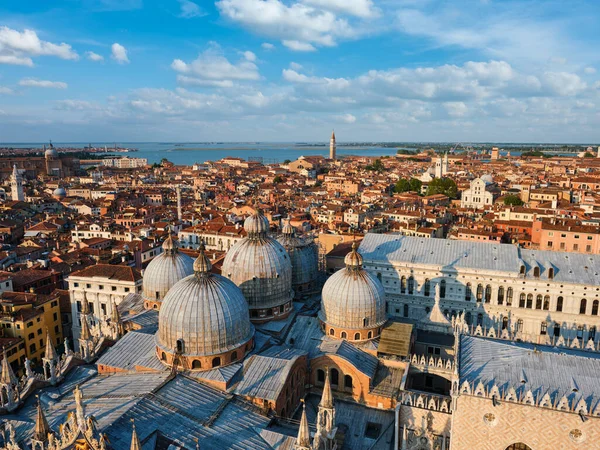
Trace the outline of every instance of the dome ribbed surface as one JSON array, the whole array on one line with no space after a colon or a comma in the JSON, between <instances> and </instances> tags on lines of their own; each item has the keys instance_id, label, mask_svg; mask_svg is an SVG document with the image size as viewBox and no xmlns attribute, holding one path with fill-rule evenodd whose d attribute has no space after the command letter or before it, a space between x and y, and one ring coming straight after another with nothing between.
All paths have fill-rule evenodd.
<instances>
[{"instance_id":1,"label":"dome ribbed surface","mask_svg":"<svg viewBox=\"0 0 600 450\"><path fill-rule=\"evenodd\" d=\"M178 338L184 341L184 356L207 356L219 354L238 348L251 339L254 333L254 328L250 323L248 306L242 292L234 283L222 276L210 274L193 274L175 284L164 299L159 314L159 329L156 337L157 345L166 351L172 352L176 348Z\"/></svg>"},{"instance_id":2,"label":"dome ribbed surface","mask_svg":"<svg viewBox=\"0 0 600 450\"><path fill-rule=\"evenodd\" d=\"M303 239L292 234L284 234L276 239L285 249L289 255L292 266L292 286L307 284L317 280L318 274L318 250L314 242Z\"/></svg>"},{"instance_id":3,"label":"dome ribbed surface","mask_svg":"<svg viewBox=\"0 0 600 450\"><path fill-rule=\"evenodd\" d=\"M292 267L289 256L283 246L274 239L267 237L256 238L246 237L235 244L226 254L222 268L222 274L231 280L240 287L251 309L271 308L285 304L291 300L293 295L291 286L292 276Z\"/></svg>"},{"instance_id":4,"label":"dome ribbed surface","mask_svg":"<svg viewBox=\"0 0 600 450\"><path fill-rule=\"evenodd\" d=\"M163 252L152 260L148 265L143 276L143 296L145 300L152 301L162 301L167 293L177 282L194 273L193 267L194 261L191 257L177 251L172 252Z\"/></svg>"},{"instance_id":5,"label":"dome ribbed surface","mask_svg":"<svg viewBox=\"0 0 600 450\"><path fill-rule=\"evenodd\" d=\"M380 281L373 275L363 269L355 270L347 268L338 271L329 278L323 287L321 309L319 316L323 322L338 328L359 329L374 328L386 322L385 299L384 289Z\"/></svg>"},{"instance_id":6,"label":"dome ribbed surface","mask_svg":"<svg viewBox=\"0 0 600 450\"><path fill-rule=\"evenodd\" d=\"M262 235L266 235L270 228L269 224L269 220L259 211L251 215L245 220L244 225L244 229L249 235L253 234Z\"/></svg>"}]
</instances>

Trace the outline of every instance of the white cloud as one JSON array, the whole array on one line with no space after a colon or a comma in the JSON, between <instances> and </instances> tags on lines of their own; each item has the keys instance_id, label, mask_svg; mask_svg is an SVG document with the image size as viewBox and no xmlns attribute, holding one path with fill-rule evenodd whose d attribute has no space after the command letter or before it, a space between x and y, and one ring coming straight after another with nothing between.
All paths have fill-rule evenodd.
<instances>
[{"instance_id":1,"label":"white cloud","mask_svg":"<svg viewBox=\"0 0 600 450\"><path fill-rule=\"evenodd\" d=\"M572 96L580 93L587 88L587 84L577 75L573 73L561 72L548 72L544 74L544 81L546 85L551 91L551 93L560 95L561 96Z\"/></svg>"},{"instance_id":2,"label":"white cloud","mask_svg":"<svg viewBox=\"0 0 600 450\"><path fill-rule=\"evenodd\" d=\"M125 47L118 43L114 43L111 47L111 58L113 59L120 64L125 64L130 62L128 58L127 51Z\"/></svg>"},{"instance_id":3,"label":"white cloud","mask_svg":"<svg viewBox=\"0 0 600 450\"><path fill-rule=\"evenodd\" d=\"M563 57L556 56L552 56L549 60L551 63L559 65L565 65L567 62L567 58Z\"/></svg>"},{"instance_id":4,"label":"white cloud","mask_svg":"<svg viewBox=\"0 0 600 450\"><path fill-rule=\"evenodd\" d=\"M72 99L61 100L56 102L55 109L60 110L70 111L74 111L97 110L101 108L97 105L87 101Z\"/></svg>"},{"instance_id":5,"label":"white cloud","mask_svg":"<svg viewBox=\"0 0 600 450\"><path fill-rule=\"evenodd\" d=\"M31 78L20 79L19 84L20 86L29 87L49 88L58 89L65 89L68 87L67 83L58 81L39 80Z\"/></svg>"},{"instance_id":6,"label":"white cloud","mask_svg":"<svg viewBox=\"0 0 600 450\"><path fill-rule=\"evenodd\" d=\"M295 62L291 62L290 64L290 68L295 71L298 71L302 69L303 67L302 65Z\"/></svg>"},{"instance_id":7,"label":"white cloud","mask_svg":"<svg viewBox=\"0 0 600 450\"><path fill-rule=\"evenodd\" d=\"M0 29L0 63L18 65L33 66L33 57L42 56L53 56L67 60L77 60L78 56L71 46L65 43L57 44L41 40L34 30L26 29L22 32L3 26Z\"/></svg>"},{"instance_id":8,"label":"white cloud","mask_svg":"<svg viewBox=\"0 0 600 450\"><path fill-rule=\"evenodd\" d=\"M184 85L193 86L214 87L225 88L230 88L234 86L233 82L230 80L214 80L191 77L183 75L178 75L177 80L180 84Z\"/></svg>"},{"instance_id":9,"label":"white cloud","mask_svg":"<svg viewBox=\"0 0 600 450\"><path fill-rule=\"evenodd\" d=\"M409 8L399 9L396 13L396 24L403 33L428 39L436 46L451 47L459 47L478 50L490 57L507 60L514 64L518 62L524 67L533 63L541 65L549 63L563 64L567 61L589 60L595 52L571 38L571 28L568 21L563 21L541 18L537 15L531 15L524 5L513 2L493 2L494 13L485 12L474 6L470 8L457 8L451 3L426 5L414 4L423 9Z\"/></svg>"},{"instance_id":10,"label":"white cloud","mask_svg":"<svg viewBox=\"0 0 600 450\"><path fill-rule=\"evenodd\" d=\"M454 117L464 117L467 113L468 109L466 104L462 102L447 102L443 104L443 105L447 112L449 116Z\"/></svg>"},{"instance_id":11,"label":"white cloud","mask_svg":"<svg viewBox=\"0 0 600 450\"><path fill-rule=\"evenodd\" d=\"M587 67L584 69L584 73L587 74L594 74L596 73L596 69L592 67Z\"/></svg>"},{"instance_id":12,"label":"white cloud","mask_svg":"<svg viewBox=\"0 0 600 450\"><path fill-rule=\"evenodd\" d=\"M353 115L348 113L343 115L334 116L334 120L348 124L352 124L356 122L357 118Z\"/></svg>"},{"instance_id":13,"label":"white cloud","mask_svg":"<svg viewBox=\"0 0 600 450\"><path fill-rule=\"evenodd\" d=\"M9 88L4 86L0 86L0 95L6 95L13 94L13 90Z\"/></svg>"},{"instance_id":14,"label":"white cloud","mask_svg":"<svg viewBox=\"0 0 600 450\"><path fill-rule=\"evenodd\" d=\"M303 0L304 3L339 13L352 15L363 18L369 18L377 16L379 14L373 4L373 0Z\"/></svg>"},{"instance_id":15,"label":"white cloud","mask_svg":"<svg viewBox=\"0 0 600 450\"><path fill-rule=\"evenodd\" d=\"M284 46L292 50L296 51L309 52L316 51L316 48L311 44L310 43L293 40L283 40L282 43Z\"/></svg>"},{"instance_id":16,"label":"white cloud","mask_svg":"<svg viewBox=\"0 0 600 450\"><path fill-rule=\"evenodd\" d=\"M267 42L265 42L261 44L261 47L265 50L269 50L267 51L273 50L275 49L275 45L272 44Z\"/></svg>"},{"instance_id":17,"label":"white cloud","mask_svg":"<svg viewBox=\"0 0 600 450\"><path fill-rule=\"evenodd\" d=\"M258 33L282 40L283 44L294 50L305 51L314 50L315 45L322 46L334 46L339 38L347 38L355 36L355 32L345 19L338 18L334 13L308 5L300 3L293 3L289 6L279 0L220 0L216 4L222 15L235 22Z\"/></svg>"},{"instance_id":18,"label":"white cloud","mask_svg":"<svg viewBox=\"0 0 600 450\"><path fill-rule=\"evenodd\" d=\"M180 12L179 17L188 19L186 18L202 17L207 15L207 13L201 9L199 5L189 0L178 0L180 5Z\"/></svg>"},{"instance_id":19,"label":"white cloud","mask_svg":"<svg viewBox=\"0 0 600 450\"><path fill-rule=\"evenodd\" d=\"M174 70L187 76L181 79L184 83L208 86L229 87L233 85L232 81L251 81L260 79L258 68L255 63L248 59L256 56L251 52L246 52L241 60L235 64L230 62L223 54L220 48L215 43L211 47L199 55L194 61L187 63L180 59L175 59L170 66Z\"/></svg>"},{"instance_id":20,"label":"white cloud","mask_svg":"<svg viewBox=\"0 0 600 450\"><path fill-rule=\"evenodd\" d=\"M105 60L104 59L104 57L92 51L88 51L87 53L86 51L86 56L89 60L97 62Z\"/></svg>"},{"instance_id":21,"label":"white cloud","mask_svg":"<svg viewBox=\"0 0 600 450\"><path fill-rule=\"evenodd\" d=\"M243 55L246 60L251 62L255 62L257 58L255 54L253 52L249 51L245 51L244 53L243 51Z\"/></svg>"}]
</instances>

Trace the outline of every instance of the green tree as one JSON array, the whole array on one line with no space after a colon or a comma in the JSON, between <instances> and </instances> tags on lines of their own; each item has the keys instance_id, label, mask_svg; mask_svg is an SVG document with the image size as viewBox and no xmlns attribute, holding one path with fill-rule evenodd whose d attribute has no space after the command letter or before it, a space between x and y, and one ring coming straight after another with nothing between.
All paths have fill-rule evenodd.
<instances>
[{"instance_id":1,"label":"green tree","mask_svg":"<svg viewBox=\"0 0 600 450\"><path fill-rule=\"evenodd\" d=\"M452 199L457 198L458 190L456 184L452 179L448 178L436 178L429 183L427 191L427 196L431 195L442 194L447 196Z\"/></svg>"},{"instance_id":2,"label":"green tree","mask_svg":"<svg viewBox=\"0 0 600 450\"><path fill-rule=\"evenodd\" d=\"M284 160L283 164L287 165L288 164L292 161L289 159L285 159L287 160Z\"/></svg>"},{"instance_id":3,"label":"green tree","mask_svg":"<svg viewBox=\"0 0 600 450\"><path fill-rule=\"evenodd\" d=\"M419 179L413 178L411 178L410 181L410 190L415 192L420 193L422 188L422 183Z\"/></svg>"},{"instance_id":4,"label":"green tree","mask_svg":"<svg viewBox=\"0 0 600 450\"><path fill-rule=\"evenodd\" d=\"M284 180L283 179L281 176L277 175L273 180L274 185L275 184L280 183Z\"/></svg>"},{"instance_id":5,"label":"green tree","mask_svg":"<svg viewBox=\"0 0 600 450\"><path fill-rule=\"evenodd\" d=\"M380 159L376 159L373 164L369 165L366 166L366 170L381 172L386 168Z\"/></svg>"},{"instance_id":6,"label":"green tree","mask_svg":"<svg viewBox=\"0 0 600 450\"><path fill-rule=\"evenodd\" d=\"M504 201L504 205L511 206L520 206L524 204L524 203L518 195L514 194L509 194L504 197L503 203Z\"/></svg>"},{"instance_id":7,"label":"green tree","mask_svg":"<svg viewBox=\"0 0 600 450\"><path fill-rule=\"evenodd\" d=\"M592 158L596 156L593 153L589 152L585 152L584 157L587 158Z\"/></svg>"},{"instance_id":8,"label":"green tree","mask_svg":"<svg viewBox=\"0 0 600 450\"><path fill-rule=\"evenodd\" d=\"M398 193L406 192L411 190L411 188L409 180L405 179L399 179L395 185L394 191Z\"/></svg>"}]
</instances>

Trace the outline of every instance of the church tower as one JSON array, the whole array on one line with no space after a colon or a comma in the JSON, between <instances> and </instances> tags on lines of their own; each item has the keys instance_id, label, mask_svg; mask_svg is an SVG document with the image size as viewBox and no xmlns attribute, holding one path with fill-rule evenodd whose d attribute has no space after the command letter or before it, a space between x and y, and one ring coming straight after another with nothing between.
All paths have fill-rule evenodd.
<instances>
[{"instance_id":1,"label":"church tower","mask_svg":"<svg viewBox=\"0 0 600 450\"><path fill-rule=\"evenodd\" d=\"M442 175L447 175L448 171L449 162L448 161L448 155L447 151L444 155L443 162L442 171Z\"/></svg>"},{"instance_id":2,"label":"church tower","mask_svg":"<svg viewBox=\"0 0 600 450\"><path fill-rule=\"evenodd\" d=\"M332 134L330 140L330 150L329 159L335 160L336 158L336 141L335 134L332 130Z\"/></svg>"},{"instance_id":3,"label":"church tower","mask_svg":"<svg viewBox=\"0 0 600 450\"><path fill-rule=\"evenodd\" d=\"M334 445L334 440L337 430L335 426L335 408L331 388L329 374L329 370L327 367L326 372L326 376L321 400L318 407L317 422L317 428L313 443L313 448L316 450L331 450Z\"/></svg>"},{"instance_id":4,"label":"church tower","mask_svg":"<svg viewBox=\"0 0 600 450\"><path fill-rule=\"evenodd\" d=\"M439 178L438 179L443 177L443 161L441 156L438 156L435 161L435 170L434 175L435 173L435 178Z\"/></svg>"},{"instance_id":5,"label":"church tower","mask_svg":"<svg viewBox=\"0 0 600 450\"><path fill-rule=\"evenodd\" d=\"M14 164L10 182L11 186L12 201L24 201L25 199L23 187L23 179L16 166Z\"/></svg>"}]
</instances>

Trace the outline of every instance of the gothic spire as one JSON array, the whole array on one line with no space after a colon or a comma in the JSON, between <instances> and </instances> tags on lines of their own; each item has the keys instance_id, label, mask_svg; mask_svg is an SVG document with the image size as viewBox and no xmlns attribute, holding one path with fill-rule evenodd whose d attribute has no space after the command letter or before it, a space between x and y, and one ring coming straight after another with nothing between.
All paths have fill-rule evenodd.
<instances>
[{"instance_id":1,"label":"gothic spire","mask_svg":"<svg viewBox=\"0 0 600 450\"><path fill-rule=\"evenodd\" d=\"M134 421L132 419L132 438L131 443L130 450L142 450L142 446L140 442L139 438L137 434Z\"/></svg>"},{"instance_id":2,"label":"gothic spire","mask_svg":"<svg viewBox=\"0 0 600 450\"><path fill-rule=\"evenodd\" d=\"M44 358L51 361L56 361L58 360L58 356L54 346L52 342L52 339L48 329L46 329L46 343L45 356Z\"/></svg>"},{"instance_id":3,"label":"gothic spire","mask_svg":"<svg viewBox=\"0 0 600 450\"><path fill-rule=\"evenodd\" d=\"M6 349L4 346L3 348L2 371L0 376L0 380L2 384L10 386L15 386L18 382L16 377L10 364L8 360Z\"/></svg>"},{"instance_id":4,"label":"gothic spire","mask_svg":"<svg viewBox=\"0 0 600 450\"><path fill-rule=\"evenodd\" d=\"M34 431L33 435L33 439L43 442L47 440L49 435L51 431L48 423L42 408L41 402L38 396L37 415L36 422Z\"/></svg>"},{"instance_id":5,"label":"gothic spire","mask_svg":"<svg viewBox=\"0 0 600 450\"><path fill-rule=\"evenodd\" d=\"M83 315L83 313L82 312L81 321L81 326L80 339L85 340L89 340L91 336L91 334L87 320L87 315Z\"/></svg>"},{"instance_id":6,"label":"gothic spire","mask_svg":"<svg viewBox=\"0 0 600 450\"><path fill-rule=\"evenodd\" d=\"M300 424L299 430L297 438L295 445L295 450L303 450L310 449L311 446L310 441L310 432L307 418L306 413L306 406L304 400L302 400L303 405L303 409Z\"/></svg>"},{"instance_id":7,"label":"gothic spire","mask_svg":"<svg viewBox=\"0 0 600 450\"><path fill-rule=\"evenodd\" d=\"M326 371L326 376L321 400L319 406L326 408L333 408L333 399L330 382L329 373L329 368Z\"/></svg>"},{"instance_id":8,"label":"gothic spire","mask_svg":"<svg viewBox=\"0 0 600 450\"><path fill-rule=\"evenodd\" d=\"M90 314L89 305L86 292L84 290L83 295L83 299L81 311L81 315L85 315L86 316Z\"/></svg>"}]
</instances>

